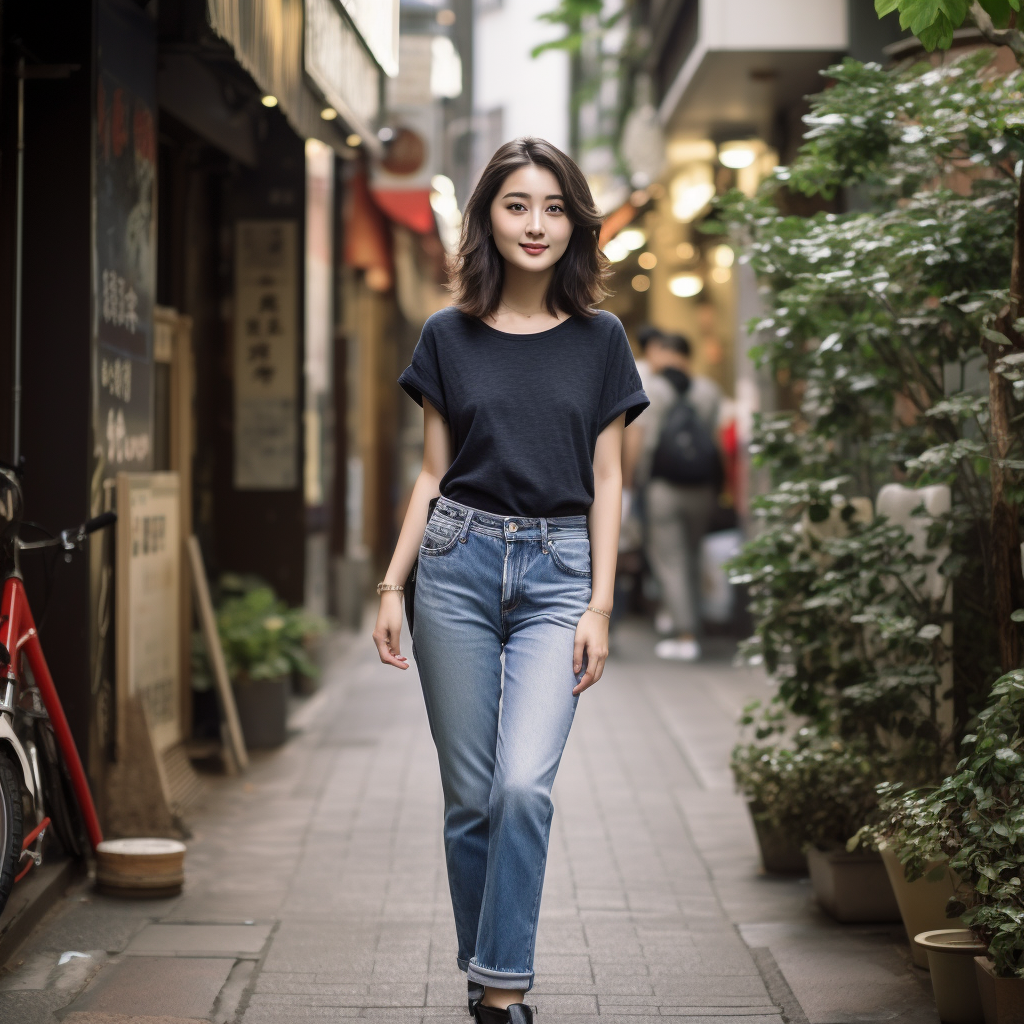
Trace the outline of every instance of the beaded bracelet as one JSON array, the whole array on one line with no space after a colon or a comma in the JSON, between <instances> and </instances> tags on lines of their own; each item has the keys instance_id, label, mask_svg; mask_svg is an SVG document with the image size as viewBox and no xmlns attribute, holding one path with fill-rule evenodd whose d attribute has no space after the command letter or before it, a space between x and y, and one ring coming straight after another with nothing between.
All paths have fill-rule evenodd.
<instances>
[{"instance_id":1,"label":"beaded bracelet","mask_svg":"<svg viewBox=\"0 0 1024 1024\"><path fill-rule=\"evenodd\" d=\"M378 596L385 592L400 592L404 591L404 586L384 583L384 582L378 583L376 588Z\"/></svg>"},{"instance_id":2,"label":"beaded bracelet","mask_svg":"<svg viewBox=\"0 0 1024 1024\"><path fill-rule=\"evenodd\" d=\"M610 612L606 611L595 606L588 606L586 610L595 613L610 619L611 615Z\"/></svg>"}]
</instances>

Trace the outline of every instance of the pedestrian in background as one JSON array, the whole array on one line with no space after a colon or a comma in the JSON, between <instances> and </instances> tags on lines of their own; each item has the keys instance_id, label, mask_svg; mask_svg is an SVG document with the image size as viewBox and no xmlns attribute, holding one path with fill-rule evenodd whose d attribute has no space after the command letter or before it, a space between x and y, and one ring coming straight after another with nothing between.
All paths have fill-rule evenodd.
<instances>
[{"instance_id":1,"label":"pedestrian in background","mask_svg":"<svg viewBox=\"0 0 1024 1024\"><path fill-rule=\"evenodd\" d=\"M498 149L467 203L460 247L452 268L455 305L429 317L401 385L425 410L424 458L390 567L378 588L382 603L373 636L383 663L408 668L400 649L403 586L416 566L411 635L431 730L437 748L445 799L444 840L458 942L458 964L468 975L470 1009L481 1024L533 1021L522 996L534 982L533 957L552 811L550 792L580 694L601 677L606 657L620 521L622 431L648 405L623 328L612 314L595 310L607 262L597 246L601 221L585 178L573 160L545 141L525 137Z\"/></svg>"},{"instance_id":2,"label":"pedestrian in background","mask_svg":"<svg viewBox=\"0 0 1024 1024\"><path fill-rule=\"evenodd\" d=\"M648 560L661 590L663 624L671 635L655 643L656 656L692 662L700 657L701 546L717 504L722 478L722 462L717 440L721 393L714 381L692 374L690 342L684 336L656 333L648 338L644 353L651 372L646 381L651 408L636 428L643 433L636 477L643 486Z\"/></svg>"}]
</instances>

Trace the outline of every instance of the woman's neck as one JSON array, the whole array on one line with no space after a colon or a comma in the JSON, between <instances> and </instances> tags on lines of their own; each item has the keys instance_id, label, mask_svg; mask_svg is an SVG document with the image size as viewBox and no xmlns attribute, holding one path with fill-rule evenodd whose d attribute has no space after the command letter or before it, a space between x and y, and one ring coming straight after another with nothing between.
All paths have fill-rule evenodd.
<instances>
[{"instance_id":1,"label":"woman's neck","mask_svg":"<svg viewBox=\"0 0 1024 1024\"><path fill-rule=\"evenodd\" d=\"M565 314L557 310L555 316L549 311L546 302L549 286L554 273L554 268L541 272L526 271L506 263L502 291L498 307L487 320L498 329L512 333L537 333L556 325L566 318Z\"/></svg>"},{"instance_id":2,"label":"woman's neck","mask_svg":"<svg viewBox=\"0 0 1024 1024\"><path fill-rule=\"evenodd\" d=\"M532 316L547 313L546 298L555 268L538 272L525 270L507 263L505 264L501 303L506 307L518 311L525 316Z\"/></svg>"}]
</instances>

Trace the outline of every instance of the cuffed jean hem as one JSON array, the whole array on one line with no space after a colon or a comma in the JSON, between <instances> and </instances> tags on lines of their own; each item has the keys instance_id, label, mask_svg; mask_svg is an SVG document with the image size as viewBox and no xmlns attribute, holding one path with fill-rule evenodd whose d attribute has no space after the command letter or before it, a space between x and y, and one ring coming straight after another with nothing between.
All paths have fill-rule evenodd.
<instances>
[{"instance_id":1,"label":"cuffed jean hem","mask_svg":"<svg viewBox=\"0 0 1024 1024\"><path fill-rule=\"evenodd\" d=\"M462 958L457 958L457 963L459 970L464 973L468 973L470 961Z\"/></svg>"},{"instance_id":2,"label":"cuffed jean hem","mask_svg":"<svg viewBox=\"0 0 1024 1024\"><path fill-rule=\"evenodd\" d=\"M514 990L527 991L532 988L534 979L533 972L523 973L500 971L493 970L479 966L474 961L470 961L467 972L469 980L488 987Z\"/></svg>"}]
</instances>

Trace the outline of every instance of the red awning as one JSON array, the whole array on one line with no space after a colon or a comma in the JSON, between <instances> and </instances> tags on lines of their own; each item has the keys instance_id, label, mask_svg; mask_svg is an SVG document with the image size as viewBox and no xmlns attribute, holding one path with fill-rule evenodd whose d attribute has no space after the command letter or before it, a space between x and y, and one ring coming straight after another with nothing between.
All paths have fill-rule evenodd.
<instances>
[{"instance_id":1,"label":"red awning","mask_svg":"<svg viewBox=\"0 0 1024 1024\"><path fill-rule=\"evenodd\" d=\"M389 219L410 229L418 234L433 234L436 230L434 215L429 199L429 189L374 189L372 194L376 203Z\"/></svg>"}]
</instances>

